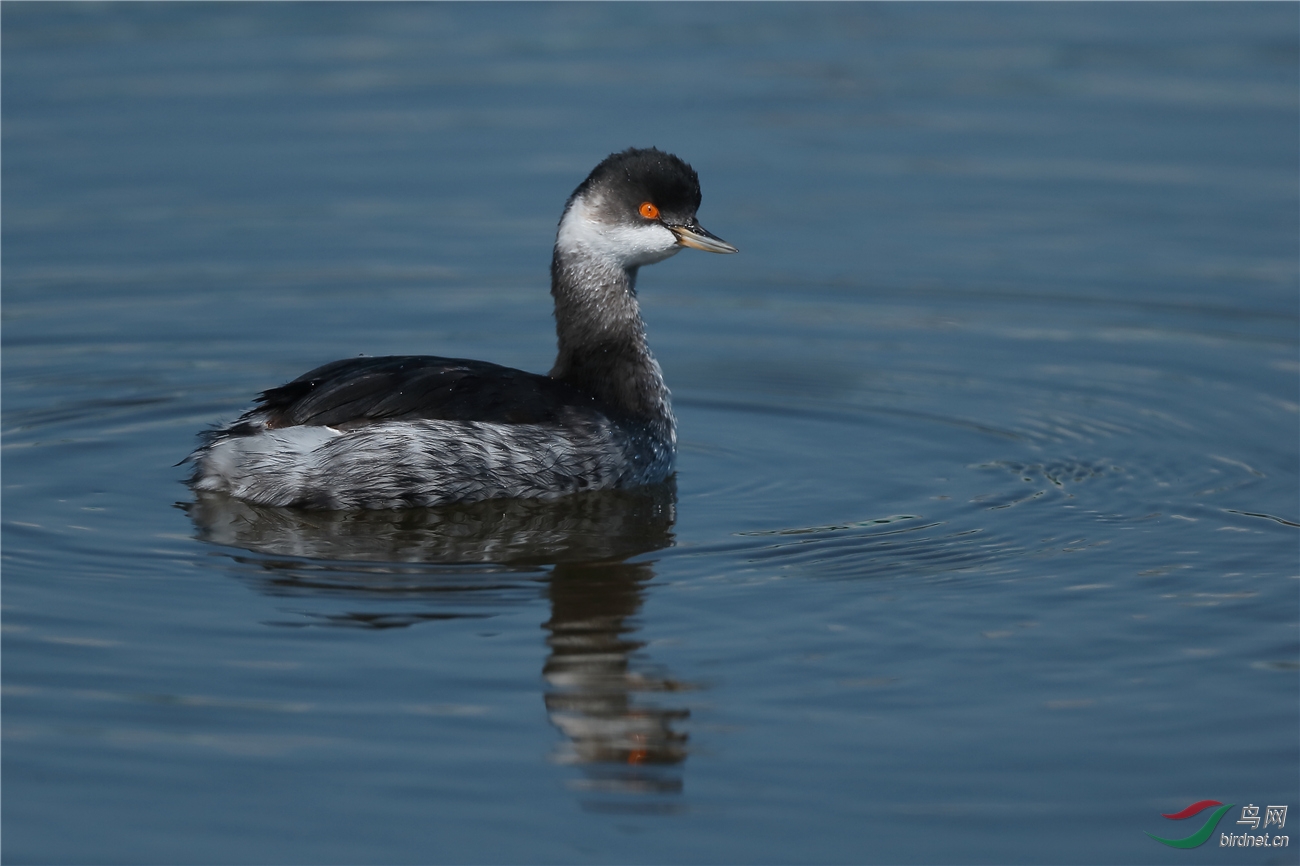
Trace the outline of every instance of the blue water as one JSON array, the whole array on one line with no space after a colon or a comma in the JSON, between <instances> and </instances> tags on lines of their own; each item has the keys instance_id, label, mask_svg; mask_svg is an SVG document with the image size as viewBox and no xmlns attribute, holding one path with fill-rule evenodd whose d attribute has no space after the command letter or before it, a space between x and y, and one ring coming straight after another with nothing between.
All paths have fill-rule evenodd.
<instances>
[{"instance_id":1,"label":"blue water","mask_svg":"<svg viewBox=\"0 0 1300 866\"><path fill-rule=\"evenodd\" d=\"M1243 804L1300 806L1300 290L1300 21L1295 4L617 4L3 4L3 855L8 863L1296 862L1299 849L1166 848L1147 836L1186 837L1204 821L1161 818L1203 798L1234 804L1217 830L1236 833ZM338 356L409 353L467 356L544 372L554 356L546 267L562 202L601 157L630 145L658 145L692 162L703 180L702 224L743 251L731 257L686 253L642 273L639 287L651 341L673 391L682 442L675 485L628 493L398 513L297 513L190 494L179 462L206 426L239 413L257 392Z\"/></svg>"}]
</instances>

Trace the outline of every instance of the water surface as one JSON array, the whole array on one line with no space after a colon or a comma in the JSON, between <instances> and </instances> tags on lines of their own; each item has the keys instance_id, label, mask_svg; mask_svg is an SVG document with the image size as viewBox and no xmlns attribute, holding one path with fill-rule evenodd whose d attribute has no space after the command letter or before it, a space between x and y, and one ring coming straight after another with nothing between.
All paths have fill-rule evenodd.
<instances>
[{"instance_id":1,"label":"water surface","mask_svg":"<svg viewBox=\"0 0 1300 866\"><path fill-rule=\"evenodd\" d=\"M261 5L7 5L3 5L4 853L8 862L1295 862L1297 850L1166 849L1146 836L1190 834L1160 816L1198 800L1300 806L1297 616L1298 33L1294 5ZM369 514L296 513L189 494L178 463L206 425L235 416L255 393L338 356L429 352L547 370L555 347L545 278L562 201L602 156L632 144L676 151L702 174L702 223L743 250L737 257L686 253L642 273L639 287L652 343L673 389L683 441L674 485L564 500Z\"/></svg>"}]
</instances>

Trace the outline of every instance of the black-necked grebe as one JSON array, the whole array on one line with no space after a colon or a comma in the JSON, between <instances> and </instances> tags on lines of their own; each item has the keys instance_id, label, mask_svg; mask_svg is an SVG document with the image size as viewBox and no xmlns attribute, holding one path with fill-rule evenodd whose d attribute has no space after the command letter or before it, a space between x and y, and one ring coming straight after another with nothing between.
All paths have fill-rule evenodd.
<instances>
[{"instance_id":1,"label":"black-necked grebe","mask_svg":"<svg viewBox=\"0 0 1300 866\"><path fill-rule=\"evenodd\" d=\"M366 357L334 361L261 395L257 405L228 426L205 433L203 443L188 459L196 464L190 483L195 490L220 491L258 504L329 509L394 508L502 498L551 497L579 491L630 487L660 482L674 471L676 424L662 372L648 346L634 288L639 267L666 259L685 246L723 254L738 250L703 229L695 219L702 195L695 170L676 156L653 149L629 149L605 158L569 197L558 227L551 268L559 356L546 377L485 362L425 356Z\"/></svg>"}]
</instances>

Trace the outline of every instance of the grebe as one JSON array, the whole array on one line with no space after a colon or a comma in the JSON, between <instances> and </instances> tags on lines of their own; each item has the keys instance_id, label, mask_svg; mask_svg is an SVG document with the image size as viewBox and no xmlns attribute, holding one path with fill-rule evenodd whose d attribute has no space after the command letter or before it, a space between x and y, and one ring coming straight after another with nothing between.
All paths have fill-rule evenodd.
<instances>
[{"instance_id":1,"label":"grebe","mask_svg":"<svg viewBox=\"0 0 1300 866\"><path fill-rule=\"evenodd\" d=\"M257 404L230 425L204 433L202 445L186 459L196 465L189 482L194 490L219 491L257 504L324 509L373 509L427 506L501 498L553 497L579 491L632 487L664 481L674 470L677 426L661 369L648 347L634 287L639 267L666 259L686 247L722 254L738 250L700 227L695 217L702 197L696 172L678 157L652 148L623 150L604 159L568 198L559 223L550 272L559 348L555 366L544 376L480 361L423 356L363 357L332 362L260 395Z\"/></svg>"}]
</instances>

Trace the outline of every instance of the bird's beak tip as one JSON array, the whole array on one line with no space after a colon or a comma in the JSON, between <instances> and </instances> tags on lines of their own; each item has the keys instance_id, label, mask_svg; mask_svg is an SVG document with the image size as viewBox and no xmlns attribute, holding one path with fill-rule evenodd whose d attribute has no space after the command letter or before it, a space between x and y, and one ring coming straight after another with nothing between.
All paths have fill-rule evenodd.
<instances>
[{"instance_id":1,"label":"bird's beak tip","mask_svg":"<svg viewBox=\"0 0 1300 866\"><path fill-rule=\"evenodd\" d=\"M730 254L739 252L738 248L715 236L701 227L697 226L668 226L676 236L678 244L708 252L724 254Z\"/></svg>"}]
</instances>

